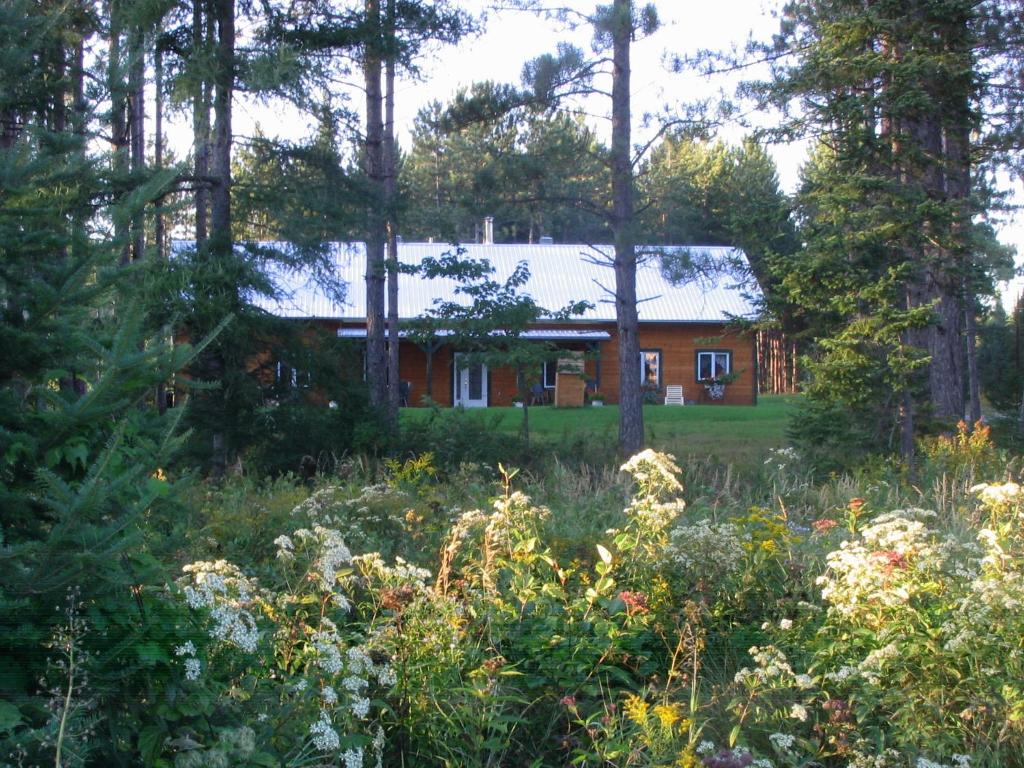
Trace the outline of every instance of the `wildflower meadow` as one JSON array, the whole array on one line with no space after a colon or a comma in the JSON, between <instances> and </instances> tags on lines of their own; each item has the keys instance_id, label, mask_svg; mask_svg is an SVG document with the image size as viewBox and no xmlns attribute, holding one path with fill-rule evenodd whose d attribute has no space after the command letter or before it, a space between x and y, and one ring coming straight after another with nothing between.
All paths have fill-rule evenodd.
<instances>
[{"instance_id":1,"label":"wildflower meadow","mask_svg":"<svg viewBox=\"0 0 1024 768\"><path fill-rule=\"evenodd\" d=\"M960 435L922 443L921 478L912 485L892 465L819 480L805 474L794 449L770 451L756 475L740 479L725 471L648 449L615 468L551 465L528 472L482 464L439 465L432 453L377 465L356 460L311 483L238 480L216 487L197 484L183 491L174 580L137 596L145 616L160 616L159 631L148 634L139 704L120 713L136 735L112 746L128 763L184 768L203 766L596 766L942 768L1024 765L1024 500L1015 459L965 428ZM10 765L84 765L111 746L93 705L106 681L88 679L89 658L104 630L71 594L61 635L50 642L46 680L54 692L47 725L29 730L0 716Z\"/></svg>"}]
</instances>

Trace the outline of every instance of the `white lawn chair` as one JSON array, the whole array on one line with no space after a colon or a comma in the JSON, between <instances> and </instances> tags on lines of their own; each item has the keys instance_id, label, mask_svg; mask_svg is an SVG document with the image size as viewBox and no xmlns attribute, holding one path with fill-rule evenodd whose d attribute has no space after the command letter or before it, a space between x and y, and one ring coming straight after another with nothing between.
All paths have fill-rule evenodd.
<instances>
[{"instance_id":1,"label":"white lawn chair","mask_svg":"<svg viewBox=\"0 0 1024 768\"><path fill-rule=\"evenodd\" d=\"M683 388L681 385L666 385L664 404L667 405L684 405Z\"/></svg>"}]
</instances>

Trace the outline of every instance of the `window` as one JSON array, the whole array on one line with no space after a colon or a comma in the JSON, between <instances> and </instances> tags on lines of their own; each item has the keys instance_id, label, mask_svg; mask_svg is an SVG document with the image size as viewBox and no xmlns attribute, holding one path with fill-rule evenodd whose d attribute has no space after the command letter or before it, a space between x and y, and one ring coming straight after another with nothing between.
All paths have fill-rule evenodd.
<instances>
[{"instance_id":1,"label":"window","mask_svg":"<svg viewBox=\"0 0 1024 768\"><path fill-rule=\"evenodd\" d=\"M640 350L640 364L641 386L645 388L656 389L660 389L661 383L661 350Z\"/></svg>"},{"instance_id":2,"label":"window","mask_svg":"<svg viewBox=\"0 0 1024 768\"><path fill-rule=\"evenodd\" d=\"M279 361L275 367L275 389L280 393L284 393L301 388L309 388L311 384L311 377L309 372L297 369L285 362Z\"/></svg>"},{"instance_id":3,"label":"window","mask_svg":"<svg viewBox=\"0 0 1024 768\"><path fill-rule=\"evenodd\" d=\"M285 363L280 361L276 363L275 378L275 385L279 391L283 391L298 388L298 371Z\"/></svg>"},{"instance_id":4,"label":"window","mask_svg":"<svg viewBox=\"0 0 1024 768\"><path fill-rule=\"evenodd\" d=\"M558 366L557 358L543 362L543 386L547 389L554 389L556 385L556 378Z\"/></svg>"},{"instance_id":5,"label":"window","mask_svg":"<svg viewBox=\"0 0 1024 768\"><path fill-rule=\"evenodd\" d=\"M698 351L697 356L696 379L700 381L730 374L731 370L731 351Z\"/></svg>"}]
</instances>

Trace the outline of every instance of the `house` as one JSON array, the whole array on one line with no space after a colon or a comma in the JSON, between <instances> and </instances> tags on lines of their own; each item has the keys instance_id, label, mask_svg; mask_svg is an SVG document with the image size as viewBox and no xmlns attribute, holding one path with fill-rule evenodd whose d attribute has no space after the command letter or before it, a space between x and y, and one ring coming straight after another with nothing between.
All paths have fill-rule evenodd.
<instances>
[{"instance_id":1,"label":"house","mask_svg":"<svg viewBox=\"0 0 1024 768\"><path fill-rule=\"evenodd\" d=\"M676 247L638 248L637 288L641 354L637 362L650 402L660 402L666 385L682 385L686 401L752 405L756 403L757 364L753 334L742 332L735 321L756 316L758 293L746 274L746 258L736 249L717 247ZM614 287L610 246L543 244L466 244L464 258L485 259L495 268L495 279L505 280L520 262L526 262L532 276L523 289L541 306L555 311L572 301L588 300L592 308L569 321L540 323L525 334L558 350L537 374L538 394L553 393L558 376L558 357L584 352L584 377L588 390L601 392L609 402L616 403L619 389L615 311L610 290ZM515 373L508 369L489 370L483 364L471 364L446 341L443 329L429 343L417 342L404 330L400 336L400 374L410 404L417 405L428 391L435 404L471 407L509 405L518 391ZM365 339L365 249L362 243L331 244L331 256L339 284L347 286L344 296L321 286L309 275L293 272L276 276L280 297L256 302L275 316L312 321L346 339ZM455 280L401 274L399 281L399 316L404 320L424 316L438 300L459 301ZM447 243L402 243L398 246L400 263L410 265L454 251ZM689 258L706 266L704 278L674 281L670 278L680 258ZM710 386L714 377L728 381L727 387Z\"/></svg>"}]
</instances>

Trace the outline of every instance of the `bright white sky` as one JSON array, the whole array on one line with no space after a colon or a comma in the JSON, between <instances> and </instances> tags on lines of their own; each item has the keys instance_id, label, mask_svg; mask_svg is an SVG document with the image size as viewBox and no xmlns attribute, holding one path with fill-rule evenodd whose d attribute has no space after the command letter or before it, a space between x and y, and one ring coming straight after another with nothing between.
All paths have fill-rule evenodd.
<instances>
[{"instance_id":1,"label":"bright white sky","mask_svg":"<svg viewBox=\"0 0 1024 768\"><path fill-rule=\"evenodd\" d=\"M700 49L724 50L744 44L749 38L766 39L779 28L773 13L783 0L719 0L710 3L691 0L656 0L662 27L651 37L637 42L632 48L634 141L642 142L646 135L641 120L643 114L715 94L721 88L730 94L735 81L710 82L694 74L672 74L663 63L668 54L690 55ZM480 80L519 83L523 64L538 55L554 51L558 41L570 41L588 51L590 38L588 30L569 31L524 12L489 13L484 34L429 53L423 62L420 80L401 82L396 92L396 127L401 145L408 147L408 133L418 109L433 100L446 102L460 89ZM782 188L793 192L806 151L803 145L769 147L778 166ZM239 105L237 132L248 133L253 122L259 122L266 133L290 122L278 115L270 119L264 111ZM999 226L1001 240L1019 250L1018 265L1024 258L1024 224L1018 219ZM607 132L606 105L597 99L586 106L598 131ZM728 141L737 141L744 133L742 126L725 126L719 134ZM1013 192L1014 199L1024 200L1024 187L1019 180L1004 179L1002 183ZM1024 287L1024 281L1018 280L1004 290L1006 300L1014 300ZM587 11L595 6L593 0L564 0L564 5ZM465 0L464 7L482 10L490 3L485 0ZM358 93L353 96L353 106L360 105L362 96Z\"/></svg>"}]
</instances>

